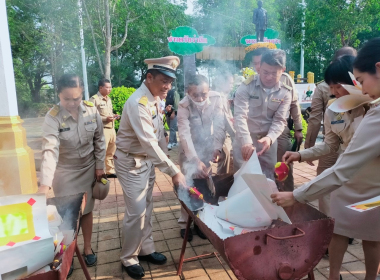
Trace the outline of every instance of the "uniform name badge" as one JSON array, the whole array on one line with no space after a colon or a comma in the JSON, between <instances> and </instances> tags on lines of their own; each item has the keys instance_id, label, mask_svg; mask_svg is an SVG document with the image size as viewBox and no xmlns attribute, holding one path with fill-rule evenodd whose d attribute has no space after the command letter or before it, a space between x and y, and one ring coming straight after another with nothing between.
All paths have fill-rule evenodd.
<instances>
[{"instance_id":1,"label":"uniform name badge","mask_svg":"<svg viewBox=\"0 0 380 280\"><path fill-rule=\"evenodd\" d=\"M259 99L259 96L250 96L251 99Z\"/></svg>"},{"instance_id":2,"label":"uniform name badge","mask_svg":"<svg viewBox=\"0 0 380 280\"><path fill-rule=\"evenodd\" d=\"M331 121L331 124L337 124L344 123L344 120L338 120L334 121Z\"/></svg>"},{"instance_id":3,"label":"uniform name badge","mask_svg":"<svg viewBox=\"0 0 380 280\"><path fill-rule=\"evenodd\" d=\"M70 127L66 127L68 128L63 128L59 129L59 132L63 132L71 130L70 129Z\"/></svg>"},{"instance_id":4,"label":"uniform name badge","mask_svg":"<svg viewBox=\"0 0 380 280\"><path fill-rule=\"evenodd\" d=\"M282 99L276 98L272 98L271 101L274 102L280 103L284 100Z\"/></svg>"}]
</instances>

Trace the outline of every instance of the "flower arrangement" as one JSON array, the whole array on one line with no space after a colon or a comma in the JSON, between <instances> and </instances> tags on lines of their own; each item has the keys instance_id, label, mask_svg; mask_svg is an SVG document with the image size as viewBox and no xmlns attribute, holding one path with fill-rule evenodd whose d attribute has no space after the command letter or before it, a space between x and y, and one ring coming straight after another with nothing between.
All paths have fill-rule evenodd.
<instances>
[{"instance_id":1,"label":"flower arrangement","mask_svg":"<svg viewBox=\"0 0 380 280\"><path fill-rule=\"evenodd\" d=\"M241 71L244 78L247 79L251 76L256 74L256 72L252 69L254 68L246 67L241 70Z\"/></svg>"},{"instance_id":2,"label":"flower arrangement","mask_svg":"<svg viewBox=\"0 0 380 280\"><path fill-rule=\"evenodd\" d=\"M269 49L277 49L276 45L274 43L266 42L259 42L254 44L253 44L245 48L245 52L248 53L259 48L261 48L265 47Z\"/></svg>"}]
</instances>

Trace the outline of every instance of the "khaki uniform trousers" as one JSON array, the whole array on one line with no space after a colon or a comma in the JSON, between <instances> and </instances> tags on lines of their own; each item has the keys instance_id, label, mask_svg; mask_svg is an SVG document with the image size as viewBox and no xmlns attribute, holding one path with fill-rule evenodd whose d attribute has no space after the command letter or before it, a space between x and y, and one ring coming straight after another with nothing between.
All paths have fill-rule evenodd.
<instances>
[{"instance_id":1,"label":"khaki uniform trousers","mask_svg":"<svg viewBox=\"0 0 380 280\"><path fill-rule=\"evenodd\" d=\"M323 157L319 159L317 170L317 176L319 175L325 170L333 166L336 162L338 157L339 157L339 153L330 153L330 154ZM330 193L318 199L319 205L319 211L325 214L325 215L330 216Z\"/></svg>"},{"instance_id":2,"label":"khaki uniform trousers","mask_svg":"<svg viewBox=\"0 0 380 280\"><path fill-rule=\"evenodd\" d=\"M106 174L114 174L115 172L114 161L113 157L115 153L116 149L116 143L115 145L116 137L116 133L114 128L104 128L104 133L106 145L106 155L105 162L106 170Z\"/></svg>"},{"instance_id":3,"label":"khaki uniform trousers","mask_svg":"<svg viewBox=\"0 0 380 280\"><path fill-rule=\"evenodd\" d=\"M151 217L153 209L153 196L152 196L155 179L155 168L151 161L143 158L135 157L117 150L115 154L115 165L118 178L123 190L125 205L125 211L122 229L122 247L120 259L124 266L130 266L139 263L138 256L148 255L155 252L154 242L152 235L152 224Z\"/></svg>"},{"instance_id":4,"label":"khaki uniform trousers","mask_svg":"<svg viewBox=\"0 0 380 280\"><path fill-rule=\"evenodd\" d=\"M286 151L291 151L292 147L292 143L291 138L290 131L288 127L285 127L283 133L279 136L277 140L278 144L277 157L277 162L282 162L282 158ZM293 192L294 188L293 168L293 164L290 164L289 167L290 168L289 173L287 179L283 182L276 183L281 191Z\"/></svg>"},{"instance_id":5,"label":"khaki uniform trousers","mask_svg":"<svg viewBox=\"0 0 380 280\"><path fill-rule=\"evenodd\" d=\"M277 160L277 148L278 144L276 139L265 153L258 157L263 174L269 179L275 181L274 174L275 165ZM244 162L241 152L241 147L240 142L238 145L238 141L234 141L233 146L233 150L234 172L238 171ZM263 145L257 142L258 138L256 135L251 134L251 138L253 142L253 144L256 148L256 152L260 151Z\"/></svg>"}]
</instances>

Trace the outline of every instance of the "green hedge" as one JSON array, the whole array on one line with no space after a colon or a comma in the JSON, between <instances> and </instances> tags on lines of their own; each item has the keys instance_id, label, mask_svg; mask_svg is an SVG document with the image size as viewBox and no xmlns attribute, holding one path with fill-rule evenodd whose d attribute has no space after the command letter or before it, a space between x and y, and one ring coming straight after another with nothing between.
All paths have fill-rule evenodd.
<instances>
[{"instance_id":1,"label":"green hedge","mask_svg":"<svg viewBox=\"0 0 380 280\"><path fill-rule=\"evenodd\" d=\"M120 115L122 114L123 108L125 103L132 94L136 89L131 87L127 88L128 87L120 86L122 87L117 87L113 88L109 96L112 100L113 108L114 113ZM118 130L119 126L119 120L115 120L115 129Z\"/></svg>"},{"instance_id":2,"label":"green hedge","mask_svg":"<svg viewBox=\"0 0 380 280\"><path fill-rule=\"evenodd\" d=\"M302 114L301 113L302 123L302 129L303 139L305 140L307 132L308 124L304 118ZM294 130L291 130L290 133L293 140L294 138Z\"/></svg>"}]
</instances>

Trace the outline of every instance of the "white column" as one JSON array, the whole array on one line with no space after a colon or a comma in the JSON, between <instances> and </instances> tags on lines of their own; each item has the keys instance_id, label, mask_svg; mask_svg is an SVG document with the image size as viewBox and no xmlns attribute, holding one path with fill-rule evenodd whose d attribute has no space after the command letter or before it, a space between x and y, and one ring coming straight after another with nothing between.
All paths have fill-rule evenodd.
<instances>
[{"instance_id":1,"label":"white column","mask_svg":"<svg viewBox=\"0 0 380 280\"><path fill-rule=\"evenodd\" d=\"M9 34L5 0L0 0L0 98L1 102L0 109L0 117L9 116L17 116L18 114L17 101L15 83L13 66L11 50L10 39Z\"/></svg>"},{"instance_id":2,"label":"white column","mask_svg":"<svg viewBox=\"0 0 380 280\"><path fill-rule=\"evenodd\" d=\"M301 5L303 10L302 21L302 35L301 50L300 67L300 73L302 78L304 78L304 49L305 31L305 15L306 5L305 0L302 0L302 1Z\"/></svg>"},{"instance_id":3,"label":"white column","mask_svg":"<svg viewBox=\"0 0 380 280\"><path fill-rule=\"evenodd\" d=\"M78 0L79 13L80 31L81 49L82 67L83 79L85 94L85 100L89 100L88 82L87 77L87 72L85 55L84 44L83 25L82 16L83 12L82 11L82 5L81 0Z\"/></svg>"}]
</instances>

